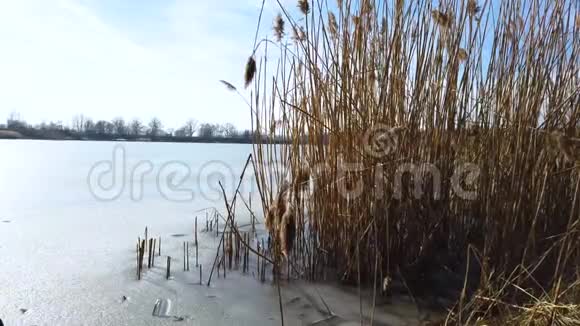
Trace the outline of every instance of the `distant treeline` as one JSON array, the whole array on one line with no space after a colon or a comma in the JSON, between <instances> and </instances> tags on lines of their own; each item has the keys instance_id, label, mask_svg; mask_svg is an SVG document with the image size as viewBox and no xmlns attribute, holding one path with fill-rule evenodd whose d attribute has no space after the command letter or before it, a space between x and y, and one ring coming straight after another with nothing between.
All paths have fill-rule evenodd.
<instances>
[{"instance_id":1,"label":"distant treeline","mask_svg":"<svg viewBox=\"0 0 580 326\"><path fill-rule=\"evenodd\" d=\"M154 118L147 124L143 124L138 118L127 123L123 118L116 118L111 121L100 120L96 122L82 115L73 117L71 125L65 125L61 122L53 122L31 125L20 119L17 114L13 114L7 119L6 124L0 124L0 139L12 139L16 138L29 139L70 140L124 141L180 142L239 143L270 142L281 143L285 141L281 138L270 139L266 137L259 139L257 135L249 130L240 131L231 123L222 124L200 123L194 119L189 119L180 129L164 129L162 122L158 118Z\"/></svg>"}]
</instances>

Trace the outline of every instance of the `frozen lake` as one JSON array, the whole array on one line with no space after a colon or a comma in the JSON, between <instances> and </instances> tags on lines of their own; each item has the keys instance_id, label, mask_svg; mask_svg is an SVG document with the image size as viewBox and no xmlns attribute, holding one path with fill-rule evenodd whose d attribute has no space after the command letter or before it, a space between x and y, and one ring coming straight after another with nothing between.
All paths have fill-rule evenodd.
<instances>
[{"instance_id":1,"label":"frozen lake","mask_svg":"<svg viewBox=\"0 0 580 326\"><path fill-rule=\"evenodd\" d=\"M188 300L190 306L203 299L213 288L181 289L177 282L161 286L153 279L140 282L135 281L133 249L138 235L142 235L144 227L148 225L151 235L161 236L168 251L174 246L176 255L185 238L175 238L170 235L191 232L196 210L212 206L224 208L217 182L221 182L232 192L251 149L249 145L140 143L21 141L0 141L0 267L0 316L6 325L92 325L159 324L160 320L150 317L156 297L171 297L176 310L189 308L180 303L188 298L179 291L203 293L195 300ZM199 321L203 316L228 317L227 309L214 304L197 316ZM213 258L213 252L200 249L201 260ZM246 182L241 189L246 194L251 193L251 182ZM126 304L119 304L123 294L131 299ZM201 219L205 220L205 213L198 213ZM238 214L243 217L245 212L240 209ZM131 175L135 169L140 171Z\"/></svg>"},{"instance_id":2,"label":"frozen lake","mask_svg":"<svg viewBox=\"0 0 580 326\"><path fill-rule=\"evenodd\" d=\"M199 275L195 267L189 272L183 272L182 247L184 241L193 241L194 216L200 216L200 230L205 222L205 213L197 211L211 206L225 212L218 181L223 182L229 197L234 190L251 149L251 145L34 141L0 141L0 310L0 317L7 326L20 325L280 325L278 292L271 282L259 283L254 276L237 271L229 272L226 279L214 277L210 287L198 285ZM314 288L297 283L283 289L286 325L305 325L324 317L314 295L306 293ZM146 271L141 281L136 281L135 246L138 236L142 237L145 226L149 228L149 235L162 238L162 256L156 260L156 267ZM334 302L333 310L354 315L358 314L357 296L338 293L336 288L321 287L328 302ZM205 266L203 278L207 279L219 240L214 234L200 233L199 261ZM157 299L171 299L172 313L181 319L153 317L152 312ZM260 201L249 172L241 189L247 200L251 192L254 209ZM390 324L398 325L415 313L412 308L400 307L398 315L385 315ZM173 257L173 279L165 280L165 254ZM235 216L240 223L249 219L249 214L239 201ZM333 324L344 324L345 319L336 319ZM259 208L256 215L263 216Z\"/></svg>"}]
</instances>

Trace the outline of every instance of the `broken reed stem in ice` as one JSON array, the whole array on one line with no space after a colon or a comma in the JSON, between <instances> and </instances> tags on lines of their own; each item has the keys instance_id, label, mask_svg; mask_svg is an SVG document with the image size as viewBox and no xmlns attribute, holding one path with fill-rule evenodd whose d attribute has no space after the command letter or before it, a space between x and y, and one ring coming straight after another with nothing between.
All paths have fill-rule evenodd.
<instances>
[{"instance_id":1,"label":"broken reed stem in ice","mask_svg":"<svg viewBox=\"0 0 580 326\"><path fill-rule=\"evenodd\" d=\"M143 268L143 262L145 251L145 249L146 243L144 239L140 242L138 257L138 264L137 268L138 278L140 281Z\"/></svg>"},{"instance_id":2,"label":"broken reed stem in ice","mask_svg":"<svg viewBox=\"0 0 580 326\"><path fill-rule=\"evenodd\" d=\"M148 252L148 269L150 269L152 265L152 256L154 255L153 248L153 239L151 238L149 239Z\"/></svg>"},{"instance_id":3,"label":"broken reed stem in ice","mask_svg":"<svg viewBox=\"0 0 580 326\"><path fill-rule=\"evenodd\" d=\"M250 162L253 156L250 154L245 164L239 179L239 181L233 198L231 204L228 201L227 196L221 182L217 182L220 186L226 207L228 213L226 221L226 225L230 225L234 232L239 236L239 231L234 227L230 224L232 217L232 212L230 206L234 204L237 197L237 193L239 193L239 189L242 183L245 173ZM224 231L220 240L210 274L207 285L209 286L211 282L213 271L215 267L218 262L218 258L220 253L220 249L224 250L220 246L224 245L225 232ZM246 243L243 244L250 250L256 252ZM262 258L270 260L268 259L270 258L264 257Z\"/></svg>"},{"instance_id":4,"label":"broken reed stem in ice","mask_svg":"<svg viewBox=\"0 0 580 326\"><path fill-rule=\"evenodd\" d=\"M225 231L224 233L222 233L223 238L223 242L221 248L221 253L220 264L218 267L218 276L219 274L219 267L223 267L224 277L225 278L226 277L225 273L226 265L226 253L225 249L227 245L227 239Z\"/></svg>"},{"instance_id":5,"label":"broken reed stem in ice","mask_svg":"<svg viewBox=\"0 0 580 326\"><path fill-rule=\"evenodd\" d=\"M237 270L238 268L238 263L236 254L238 247L238 242L239 240L237 236L233 233L232 234L232 249L233 263L234 267L233 268ZM238 229L237 222L235 228Z\"/></svg>"},{"instance_id":6,"label":"broken reed stem in ice","mask_svg":"<svg viewBox=\"0 0 580 326\"><path fill-rule=\"evenodd\" d=\"M158 256L161 256L161 237L159 237L158 246Z\"/></svg>"},{"instance_id":7,"label":"broken reed stem in ice","mask_svg":"<svg viewBox=\"0 0 580 326\"><path fill-rule=\"evenodd\" d=\"M137 279L140 280L140 270L139 266L140 258L140 240L138 240L136 248L136 265Z\"/></svg>"},{"instance_id":8,"label":"broken reed stem in ice","mask_svg":"<svg viewBox=\"0 0 580 326\"><path fill-rule=\"evenodd\" d=\"M151 262L151 266L154 267L154 263L156 250L156 245L157 239L153 239L153 248L151 252L152 253Z\"/></svg>"},{"instance_id":9,"label":"broken reed stem in ice","mask_svg":"<svg viewBox=\"0 0 580 326\"><path fill-rule=\"evenodd\" d=\"M169 256L167 256L166 271L166 278L168 281L170 277L171 263L171 257Z\"/></svg>"},{"instance_id":10,"label":"broken reed stem in ice","mask_svg":"<svg viewBox=\"0 0 580 326\"><path fill-rule=\"evenodd\" d=\"M248 248L244 246L243 248L242 246L243 258L245 266L245 272L248 273L249 271L249 252L250 252ZM245 236L245 242L249 245L251 245L250 238L250 237L248 233L246 233Z\"/></svg>"},{"instance_id":11,"label":"broken reed stem in ice","mask_svg":"<svg viewBox=\"0 0 580 326\"><path fill-rule=\"evenodd\" d=\"M261 256L262 259L267 261L269 263L274 264L274 262L271 258L266 256L266 255L261 254L251 247L251 245L249 241L249 235L247 241L242 238L240 233L238 229L234 226L229 229L236 233L236 235L240 237L242 242L242 244L246 249L247 251ZM227 197L225 193L225 191L222 187L222 194L224 198L224 200L227 200ZM228 211L228 214L231 214L231 211ZM235 195L234 197L234 201L236 199Z\"/></svg>"},{"instance_id":12,"label":"broken reed stem in ice","mask_svg":"<svg viewBox=\"0 0 580 326\"><path fill-rule=\"evenodd\" d=\"M146 246L148 242L147 243L148 239L148 228L146 225L144 233L145 241ZM145 248L145 251L147 251L147 248Z\"/></svg>"},{"instance_id":13,"label":"broken reed stem in ice","mask_svg":"<svg viewBox=\"0 0 580 326\"><path fill-rule=\"evenodd\" d=\"M143 268L143 262L145 253L146 245L146 241L144 238L141 242L140 255L140 269L142 272Z\"/></svg>"}]
</instances>

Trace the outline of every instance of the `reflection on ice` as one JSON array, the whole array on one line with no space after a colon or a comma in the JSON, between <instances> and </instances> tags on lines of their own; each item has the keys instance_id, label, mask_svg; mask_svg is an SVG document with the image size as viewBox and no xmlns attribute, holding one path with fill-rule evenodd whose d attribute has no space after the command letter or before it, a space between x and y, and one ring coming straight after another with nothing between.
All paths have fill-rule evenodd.
<instances>
[{"instance_id":1,"label":"reflection on ice","mask_svg":"<svg viewBox=\"0 0 580 326\"><path fill-rule=\"evenodd\" d=\"M157 299L153 310L153 316L158 317L171 317L170 312L171 314L171 300L169 299Z\"/></svg>"}]
</instances>

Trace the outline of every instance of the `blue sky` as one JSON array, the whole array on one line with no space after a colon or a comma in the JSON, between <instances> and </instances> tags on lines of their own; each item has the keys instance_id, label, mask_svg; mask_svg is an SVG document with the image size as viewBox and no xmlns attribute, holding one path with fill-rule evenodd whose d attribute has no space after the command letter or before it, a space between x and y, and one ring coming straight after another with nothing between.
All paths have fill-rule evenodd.
<instances>
[{"instance_id":1,"label":"blue sky","mask_svg":"<svg viewBox=\"0 0 580 326\"><path fill-rule=\"evenodd\" d=\"M244 64L252 49L261 0L0 0L0 124L13 112L20 113L21 118L33 124L52 120L70 124L74 115L83 114L96 120L109 120L120 116L128 120L139 118L146 123L153 117L159 117L167 128L178 128L190 117L202 122L221 123L231 122L241 129L250 128L250 114L245 102L234 93L228 92L218 80L223 79L233 83L248 98L250 92L242 89ZM267 0L259 37L272 36L271 24L274 17L280 10L275 0ZM484 47L484 62L488 61L493 31L489 30ZM297 0L281 0L283 4L295 14ZM498 19L499 0L492 0L494 17L490 23ZM437 8L439 1L434 1L433 8ZM336 1L330 0L329 6L334 6ZM269 58L271 64L275 58Z\"/></svg>"},{"instance_id":2,"label":"blue sky","mask_svg":"<svg viewBox=\"0 0 580 326\"><path fill-rule=\"evenodd\" d=\"M234 93L229 92L219 83L220 79L228 80L242 89L244 65L252 47L261 0L0 0L0 122L14 112L20 113L21 118L31 123L60 120L68 125L74 115L83 114L97 120L122 116L127 120L139 118L146 122L155 116L160 118L166 127L175 129L190 117L205 122L231 122L243 129L250 126L249 110L243 101ZM278 9L273 1L267 1L264 16L264 24L270 24ZM262 34L271 31L263 25ZM249 91L242 91L244 95L249 96Z\"/></svg>"}]
</instances>

